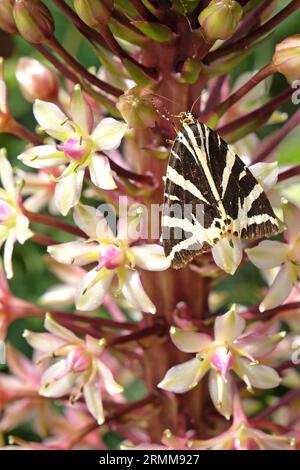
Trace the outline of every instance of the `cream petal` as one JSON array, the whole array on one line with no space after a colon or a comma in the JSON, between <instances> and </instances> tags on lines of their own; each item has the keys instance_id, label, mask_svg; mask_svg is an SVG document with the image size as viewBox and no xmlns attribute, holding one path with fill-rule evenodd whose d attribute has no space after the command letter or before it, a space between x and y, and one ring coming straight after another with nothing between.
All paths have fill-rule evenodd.
<instances>
[{"instance_id":1,"label":"cream petal","mask_svg":"<svg viewBox=\"0 0 300 470\"><path fill-rule=\"evenodd\" d=\"M84 311L89 311L97 309L101 305L108 290L112 281L114 275L114 271L110 271L102 268L99 272L95 270L88 272L79 285L76 294L76 309Z\"/></svg>"},{"instance_id":2,"label":"cream petal","mask_svg":"<svg viewBox=\"0 0 300 470\"><path fill-rule=\"evenodd\" d=\"M268 191L277 184L278 176L278 162L265 163L267 162L260 162L250 166L249 169L258 182L263 187L264 191Z\"/></svg>"},{"instance_id":3,"label":"cream petal","mask_svg":"<svg viewBox=\"0 0 300 470\"><path fill-rule=\"evenodd\" d=\"M40 100L36 100L33 106L33 112L36 119L42 129L46 130L49 135L59 140L63 141L68 139L75 132L69 122L69 120L66 115L62 112L58 106L53 103L48 102Z\"/></svg>"},{"instance_id":4,"label":"cream petal","mask_svg":"<svg viewBox=\"0 0 300 470\"><path fill-rule=\"evenodd\" d=\"M92 130L94 121L92 109L85 99L81 90L80 85L75 85L72 95L71 100L71 115L72 119L82 130L84 134L89 135Z\"/></svg>"},{"instance_id":5,"label":"cream petal","mask_svg":"<svg viewBox=\"0 0 300 470\"><path fill-rule=\"evenodd\" d=\"M82 188L84 176L84 169L72 172L68 175L61 178L56 185L55 192L55 203L57 208L62 215L66 216L71 208L75 206L79 202L81 195Z\"/></svg>"},{"instance_id":6,"label":"cream petal","mask_svg":"<svg viewBox=\"0 0 300 470\"><path fill-rule=\"evenodd\" d=\"M101 393L99 385L96 381L92 381L92 382L84 386L83 392L86 405L88 409L91 414L97 421L99 425L103 424L105 420Z\"/></svg>"},{"instance_id":7,"label":"cream petal","mask_svg":"<svg viewBox=\"0 0 300 470\"><path fill-rule=\"evenodd\" d=\"M143 269L153 271L162 271L168 269L170 266L170 262L165 256L163 247L159 245L155 244L148 244L141 246L133 246L129 250L134 257L136 265Z\"/></svg>"},{"instance_id":8,"label":"cream petal","mask_svg":"<svg viewBox=\"0 0 300 470\"><path fill-rule=\"evenodd\" d=\"M46 370L41 379L39 394L46 397L56 398L64 396L71 393L72 389L75 379L75 375L71 372L66 373L66 365L65 360L61 360L51 366Z\"/></svg>"},{"instance_id":9,"label":"cream petal","mask_svg":"<svg viewBox=\"0 0 300 470\"><path fill-rule=\"evenodd\" d=\"M205 360L202 361L197 358L194 358L181 364L175 366L169 369L166 374L162 381L158 385L158 387L167 391L178 393L184 393L190 390L196 386L206 373L209 369L209 362Z\"/></svg>"},{"instance_id":10,"label":"cream petal","mask_svg":"<svg viewBox=\"0 0 300 470\"><path fill-rule=\"evenodd\" d=\"M36 169L44 168L48 168L55 167L68 162L68 161L63 152L57 150L56 145L40 145L42 146L32 147L26 150L18 156L18 159L22 161L26 165L32 168L38 168Z\"/></svg>"},{"instance_id":11,"label":"cream petal","mask_svg":"<svg viewBox=\"0 0 300 470\"><path fill-rule=\"evenodd\" d=\"M242 244L240 240L236 238L232 238L229 242L229 239L225 237L217 242L217 244L213 246L212 251L213 258L216 264L223 270L227 273L232 275L234 274L242 259Z\"/></svg>"},{"instance_id":12,"label":"cream petal","mask_svg":"<svg viewBox=\"0 0 300 470\"><path fill-rule=\"evenodd\" d=\"M257 388L264 389L274 388L278 386L281 382L281 378L275 370L270 367L263 365L252 363L248 360L237 356L236 355L234 364L233 369L241 378L246 384L249 389L252 386Z\"/></svg>"},{"instance_id":13,"label":"cream petal","mask_svg":"<svg viewBox=\"0 0 300 470\"><path fill-rule=\"evenodd\" d=\"M28 330L24 330L23 336L31 347L36 350L45 353L51 354L65 345L66 345L66 341L49 333L36 333Z\"/></svg>"},{"instance_id":14,"label":"cream petal","mask_svg":"<svg viewBox=\"0 0 300 470\"><path fill-rule=\"evenodd\" d=\"M139 273L137 271L133 271L127 270L126 275L125 273L123 284L121 289L122 293L126 299L130 306L140 311L149 313L153 314L156 313L156 308L149 298L144 289L141 282Z\"/></svg>"},{"instance_id":15,"label":"cream petal","mask_svg":"<svg viewBox=\"0 0 300 470\"><path fill-rule=\"evenodd\" d=\"M82 241L73 241L70 242L54 245L49 246L47 250L51 257L55 259L57 262L65 264L82 266L90 263L98 261L99 257L99 243L86 243Z\"/></svg>"},{"instance_id":16,"label":"cream petal","mask_svg":"<svg viewBox=\"0 0 300 470\"><path fill-rule=\"evenodd\" d=\"M293 286L297 279L297 272L295 267L291 263L287 262L282 267L278 273L266 296L259 306L260 311L263 312L266 310L274 308L282 304L282 303L288 296L292 290Z\"/></svg>"},{"instance_id":17,"label":"cream petal","mask_svg":"<svg viewBox=\"0 0 300 470\"><path fill-rule=\"evenodd\" d=\"M218 412L223 415L226 419L230 419L232 414L233 406L233 384L231 375L227 374L226 382L224 381L220 373L212 369L209 375L209 383L208 383L210 395L214 405Z\"/></svg>"},{"instance_id":18,"label":"cream petal","mask_svg":"<svg viewBox=\"0 0 300 470\"><path fill-rule=\"evenodd\" d=\"M97 360L97 366L100 374L104 382L105 387L107 391L110 395L113 395L118 394L123 392L123 387L116 382L111 372L107 366L102 362L99 360Z\"/></svg>"},{"instance_id":19,"label":"cream petal","mask_svg":"<svg viewBox=\"0 0 300 470\"><path fill-rule=\"evenodd\" d=\"M38 300L39 304L45 307L61 308L66 307L74 303L75 293L75 287L66 285L55 285L48 289Z\"/></svg>"},{"instance_id":20,"label":"cream petal","mask_svg":"<svg viewBox=\"0 0 300 470\"><path fill-rule=\"evenodd\" d=\"M285 336L285 332L281 332L277 334L273 335L264 335L259 333L253 332L241 337L234 341L234 347L238 350L240 354L252 360L255 358L257 359L264 356L268 355L276 348L278 344Z\"/></svg>"},{"instance_id":21,"label":"cream petal","mask_svg":"<svg viewBox=\"0 0 300 470\"><path fill-rule=\"evenodd\" d=\"M208 348L212 343L212 339L207 335L203 333L199 333L195 332L182 330L178 328L172 327L170 329L170 336L172 341L178 349L184 352L189 353L200 353L204 350Z\"/></svg>"},{"instance_id":22,"label":"cream petal","mask_svg":"<svg viewBox=\"0 0 300 470\"><path fill-rule=\"evenodd\" d=\"M227 344L231 344L235 339L241 335L245 328L246 324L245 320L238 314L236 310L235 304L227 313L218 316L215 321L214 331L215 335L215 341Z\"/></svg>"},{"instance_id":23,"label":"cream petal","mask_svg":"<svg viewBox=\"0 0 300 470\"><path fill-rule=\"evenodd\" d=\"M92 138L96 145L98 150L103 151L112 150L118 148L124 135L126 131L127 127L126 123L118 121L112 118L104 118L96 127L92 134Z\"/></svg>"},{"instance_id":24,"label":"cream petal","mask_svg":"<svg viewBox=\"0 0 300 470\"><path fill-rule=\"evenodd\" d=\"M268 269L273 268L280 265L286 261L289 248L287 244L277 241L268 240L264 240L254 247L249 249L245 250L251 262L256 266L261 269Z\"/></svg>"},{"instance_id":25,"label":"cream petal","mask_svg":"<svg viewBox=\"0 0 300 470\"><path fill-rule=\"evenodd\" d=\"M13 273L12 258L14 246L16 239L14 231L9 235L9 236L6 241L4 246L3 261L4 268L6 275L7 279L12 279L13 277Z\"/></svg>"},{"instance_id":26,"label":"cream petal","mask_svg":"<svg viewBox=\"0 0 300 470\"><path fill-rule=\"evenodd\" d=\"M6 149L2 148L1 150L0 148L0 177L2 184L4 188L10 195L14 196L16 193L14 181L13 170L11 165L6 155Z\"/></svg>"},{"instance_id":27,"label":"cream petal","mask_svg":"<svg viewBox=\"0 0 300 470\"><path fill-rule=\"evenodd\" d=\"M108 158L102 155L93 155L90 162L89 166L89 170L92 182L96 186L102 189L107 190L112 190L118 188L114 180L112 170L111 172L110 164Z\"/></svg>"},{"instance_id":28,"label":"cream petal","mask_svg":"<svg viewBox=\"0 0 300 470\"><path fill-rule=\"evenodd\" d=\"M75 207L73 215L74 219L77 226L83 231L91 238L94 239L98 237L100 238L113 239L114 237L110 228L109 227L106 219L101 211L93 207L81 204L79 204Z\"/></svg>"},{"instance_id":29,"label":"cream petal","mask_svg":"<svg viewBox=\"0 0 300 470\"><path fill-rule=\"evenodd\" d=\"M17 240L20 244L24 244L26 240L27 240L34 235L32 231L29 228L29 222L28 218L22 215L18 215L16 221L16 236Z\"/></svg>"},{"instance_id":30,"label":"cream petal","mask_svg":"<svg viewBox=\"0 0 300 470\"><path fill-rule=\"evenodd\" d=\"M57 322L56 322L50 314L46 314L45 320L44 322L44 326L49 332L58 337L71 344L76 344L82 341L72 332L66 328L62 326Z\"/></svg>"}]
</instances>

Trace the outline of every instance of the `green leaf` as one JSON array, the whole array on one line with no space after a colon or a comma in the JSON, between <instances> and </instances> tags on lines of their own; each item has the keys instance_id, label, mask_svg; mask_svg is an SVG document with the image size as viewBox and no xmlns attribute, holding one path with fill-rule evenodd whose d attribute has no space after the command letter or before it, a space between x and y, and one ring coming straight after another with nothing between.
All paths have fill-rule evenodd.
<instances>
[{"instance_id":1,"label":"green leaf","mask_svg":"<svg viewBox=\"0 0 300 470\"><path fill-rule=\"evenodd\" d=\"M171 29L164 25L157 23L142 21L136 21L132 22L138 29L150 38L160 43L169 42L172 40L172 33Z\"/></svg>"}]
</instances>

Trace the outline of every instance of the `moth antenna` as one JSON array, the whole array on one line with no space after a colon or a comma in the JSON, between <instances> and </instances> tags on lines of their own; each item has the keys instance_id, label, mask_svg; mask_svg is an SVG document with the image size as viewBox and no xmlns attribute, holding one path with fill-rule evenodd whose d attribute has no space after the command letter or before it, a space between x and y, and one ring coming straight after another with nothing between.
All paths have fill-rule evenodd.
<instances>
[{"instance_id":1,"label":"moth antenna","mask_svg":"<svg viewBox=\"0 0 300 470\"><path fill-rule=\"evenodd\" d=\"M152 100L152 104L156 111L160 116L168 121L171 121L171 118L177 118L180 116L169 112L167 108L164 107L163 111L160 110L158 106L154 99L152 97L151 102ZM176 103L170 99L161 95L157 94L154 95L165 100L166 100L172 103Z\"/></svg>"},{"instance_id":2,"label":"moth antenna","mask_svg":"<svg viewBox=\"0 0 300 470\"><path fill-rule=\"evenodd\" d=\"M194 107L196 104L201 98L201 93L195 100L192 105L192 106L190 110L191 115L192 113L192 112L194 108Z\"/></svg>"}]
</instances>

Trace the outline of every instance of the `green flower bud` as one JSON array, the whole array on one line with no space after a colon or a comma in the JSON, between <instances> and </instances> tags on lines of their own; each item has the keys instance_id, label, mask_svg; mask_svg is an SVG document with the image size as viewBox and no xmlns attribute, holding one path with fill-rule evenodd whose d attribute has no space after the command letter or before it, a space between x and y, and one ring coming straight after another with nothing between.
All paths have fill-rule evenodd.
<instances>
[{"instance_id":1,"label":"green flower bud","mask_svg":"<svg viewBox=\"0 0 300 470\"><path fill-rule=\"evenodd\" d=\"M20 34L29 42L35 44L40 44L48 41L53 36L55 27L52 15L48 8L39 0L15 0L13 11L15 21Z\"/></svg>"},{"instance_id":2,"label":"green flower bud","mask_svg":"<svg viewBox=\"0 0 300 470\"><path fill-rule=\"evenodd\" d=\"M143 129L155 126L155 122L157 119L157 113L155 108L153 105L153 100L154 96L151 90L137 86L125 92L119 99L117 106L122 115L122 116L129 126L135 128Z\"/></svg>"},{"instance_id":3,"label":"green flower bud","mask_svg":"<svg viewBox=\"0 0 300 470\"><path fill-rule=\"evenodd\" d=\"M225 40L231 37L235 32L243 14L243 10L240 4L234 0L212 0L208 6L201 12L198 18L199 22L203 29L206 37L210 41L214 41L220 39Z\"/></svg>"},{"instance_id":4,"label":"green flower bud","mask_svg":"<svg viewBox=\"0 0 300 470\"><path fill-rule=\"evenodd\" d=\"M272 59L273 65L279 73L283 74L288 80L293 80L300 79L300 34L298 34L287 38L277 45Z\"/></svg>"},{"instance_id":5,"label":"green flower bud","mask_svg":"<svg viewBox=\"0 0 300 470\"><path fill-rule=\"evenodd\" d=\"M113 10L114 4L113 0L73 0L74 9L85 24L92 28L96 28L107 23L109 21L111 14Z\"/></svg>"},{"instance_id":6,"label":"green flower bud","mask_svg":"<svg viewBox=\"0 0 300 470\"><path fill-rule=\"evenodd\" d=\"M13 15L13 10L14 0L2 0L0 3L0 28L9 33L16 33L18 32Z\"/></svg>"}]
</instances>

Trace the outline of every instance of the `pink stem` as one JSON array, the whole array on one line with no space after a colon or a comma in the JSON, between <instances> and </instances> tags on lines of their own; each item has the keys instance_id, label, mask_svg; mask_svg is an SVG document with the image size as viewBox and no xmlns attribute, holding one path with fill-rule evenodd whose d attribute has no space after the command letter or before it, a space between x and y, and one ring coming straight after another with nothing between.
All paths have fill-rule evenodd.
<instances>
[{"instance_id":1,"label":"pink stem","mask_svg":"<svg viewBox=\"0 0 300 470\"><path fill-rule=\"evenodd\" d=\"M264 419L270 415L271 415L281 407L289 404L294 400L300 396L300 389L294 389L296 390L291 390L278 400L274 405L270 406L264 410L255 417L255 420L259 420Z\"/></svg>"},{"instance_id":2,"label":"pink stem","mask_svg":"<svg viewBox=\"0 0 300 470\"><path fill-rule=\"evenodd\" d=\"M275 72L273 65L269 64L256 73L252 78L224 101L218 105L216 109L214 110L214 114L220 117L230 108L250 91L255 87L262 81Z\"/></svg>"},{"instance_id":3,"label":"pink stem","mask_svg":"<svg viewBox=\"0 0 300 470\"><path fill-rule=\"evenodd\" d=\"M290 98L294 91L292 88L288 88L267 103L263 106L254 110L246 115L242 116L228 124L217 128L218 133L222 136L229 134L256 120L260 120L264 118L268 118L276 109Z\"/></svg>"},{"instance_id":4,"label":"pink stem","mask_svg":"<svg viewBox=\"0 0 300 470\"><path fill-rule=\"evenodd\" d=\"M30 222L47 226L61 230L77 237L83 238L87 238L87 235L81 230L53 216L36 213L28 211L23 205L22 210L24 214L30 221Z\"/></svg>"}]
</instances>

